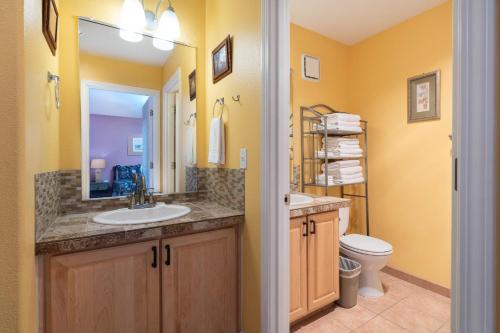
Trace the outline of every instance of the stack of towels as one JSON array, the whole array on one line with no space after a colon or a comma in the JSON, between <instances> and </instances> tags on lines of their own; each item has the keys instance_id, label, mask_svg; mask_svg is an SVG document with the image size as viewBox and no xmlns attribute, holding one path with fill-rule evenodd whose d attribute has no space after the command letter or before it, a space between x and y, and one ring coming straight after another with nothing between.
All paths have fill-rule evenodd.
<instances>
[{"instance_id":1,"label":"stack of towels","mask_svg":"<svg viewBox=\"0 0 500 333\"><path fill-rule=\"evenodd\" d=\"M316 152L317 158L325 158L325 156L332 159L339 158L358 158L363 156L363 151L359 144L359 139L352 138L332 137L322 138L322 143L323 147L322 150Z\"/></svg>"},{"instance_id":2,"label":"stack of towels","mask_svg":"<svg viewBox=\"0 0 500 333\"><path fill-rule=\"evenodd\" d=\"M346 185L351 184L362 183L365 181L363 173L362 167L359 160L347 160L345 161L339 161L327 164L328 185ZM325 167L323 163L322 168L323 173L316 177L316 182L319 184L326 184Z\"/></svg>"},{"instance_id":3,"label":"stack of towels","mask_svg":"<svg viewBox=\"0 0 500 333\"><path fill-rule=\"evenodd\" d=\"M357 133L361 133L362 131L360 124L361 117L358 115L343 113L335 113L331 114L327 114L326 122L327 130L332 133L341 133L348 132ZM324 130L324 119L321 124L313 124L313 130Z\"/></svg>"}]
</instances>

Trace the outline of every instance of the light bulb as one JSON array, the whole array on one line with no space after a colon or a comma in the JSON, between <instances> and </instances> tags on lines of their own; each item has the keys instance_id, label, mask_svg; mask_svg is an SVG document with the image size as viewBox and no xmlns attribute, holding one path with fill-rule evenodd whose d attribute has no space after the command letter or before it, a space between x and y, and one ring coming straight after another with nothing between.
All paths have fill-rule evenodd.
<instances>
[{"instance_id":1,"label":"light bulb","mask_svg":"<svg viewBox=\"0 0 500 333\"><path fill-rule=\"evenodd\" d=\"M146 21L144 10L142 5L139 0L125 0L122 7L120 19L120 37L125 40L132 42L137 42L141 41L143 37L142 34Z\"/></svg>"},{"instance_id":2,"label":"light bulb","mask_svg":"<svg viewBox=\"0 0 500 333\"><path fill-rule=\"evenodd\" d=\"M175 12L170 5L161 15L155 35L163 39L174 41L180 37L180 28L179 21Z\"/></svg>"}]
</instances>

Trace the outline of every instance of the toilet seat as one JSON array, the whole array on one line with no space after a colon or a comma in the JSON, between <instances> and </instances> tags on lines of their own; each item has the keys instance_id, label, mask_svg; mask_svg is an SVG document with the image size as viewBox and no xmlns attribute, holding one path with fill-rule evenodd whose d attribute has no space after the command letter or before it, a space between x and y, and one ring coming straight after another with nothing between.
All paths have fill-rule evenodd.
<instances>
[{"instance_id":1,"label":"toilet seat","mask_svg":"<svg viewBox=\"0 0 500 333\"><path fill-rule=\"evenodd\" d=\"M357 234L348 234L350 235L340 236L340 245L344 248L352 251L358 253L377 256L384 256L388 255L392 253L392 246L388 243L380 239L368 236Z\"/></svg>"}]
</instances>

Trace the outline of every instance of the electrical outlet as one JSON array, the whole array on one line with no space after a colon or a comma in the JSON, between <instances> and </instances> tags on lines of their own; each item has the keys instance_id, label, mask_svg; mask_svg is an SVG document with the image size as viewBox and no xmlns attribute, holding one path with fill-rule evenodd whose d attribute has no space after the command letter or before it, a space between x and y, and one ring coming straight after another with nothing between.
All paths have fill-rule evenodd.
<instances>
[{"instance_id":1,"label":"electrical outlet","mask_svg":"<svg viewBox=\"0 0 500 333\"><path fill-rule=\"evenodd\" d=\"M240 151L240 169L247 169L247 149L245 148L241 148Z\"/></svg>"}]
</instances>

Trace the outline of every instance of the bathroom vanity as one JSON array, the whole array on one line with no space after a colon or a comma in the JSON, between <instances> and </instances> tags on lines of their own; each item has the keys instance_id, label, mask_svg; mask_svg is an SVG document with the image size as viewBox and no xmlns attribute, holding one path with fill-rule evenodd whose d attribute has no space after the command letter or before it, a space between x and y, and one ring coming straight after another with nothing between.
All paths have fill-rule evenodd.
<instances>
[{"instance_id":1,"label":"bathroom vanity","mask_svg":"<svg viewBox=\"0 0 500 333\"><path fill-rule=\"evenodd\" d=\"M38 264L39 303L41 332L173 332L177 331L196 332L237 332L239 328L239 226L243 221L244 212L208 201L183 202L192 212L179 218L147 224L118 226L93 223L92 219L97 213L85 213L60 216L39 238L36 245Z\"/></svg>"},{"instance_id":2,"label":"bathroom vanity","mask_svg":"<svg viewBox=\"0 0 500 333\"><path fill-rule=\"evenodd\" d=\"M294 205L290 207L290 238L289 242L290 252L290 301L289 318L291 324L332 303L339 298L339 216L338 212L339 208L350 206L350 200L332 197L320 197L312 196L313 200L307 203Z\"/></svg>"}]
</instances>

